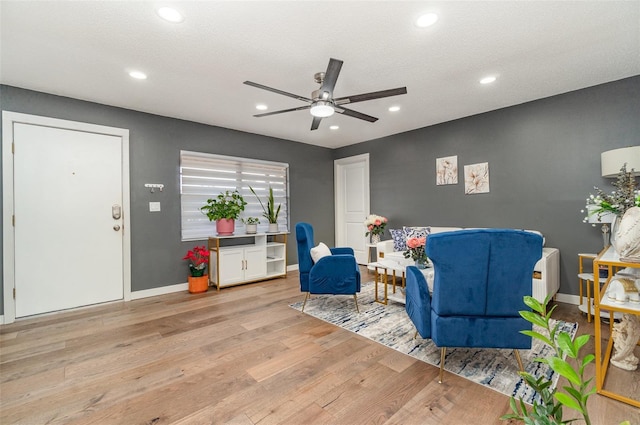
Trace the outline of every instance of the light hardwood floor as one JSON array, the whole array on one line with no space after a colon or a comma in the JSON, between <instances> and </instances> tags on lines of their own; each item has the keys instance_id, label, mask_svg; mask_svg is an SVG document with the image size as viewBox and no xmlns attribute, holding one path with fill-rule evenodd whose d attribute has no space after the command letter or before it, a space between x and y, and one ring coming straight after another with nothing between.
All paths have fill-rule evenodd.
<instances>
[{"instance_id":1,"label":"light hardwood floor","mask_svg":"<svg viewBox=\"0 0 640 425\"><path fill-rule=\"evenodd\" d=\"M342 424L505 424L498 418L509 411L508 397L448 373L443 384L437 384L437 368L289 308L290 303L302 300L296 271L285 278L194 295L183 292L123 303L115 303L24 320L0 327L0 424ZM589 405L594 425L618 424L625 419L640 425L640 409L594 394ZM579 334L593 334L593 326L571 306L561 304L556 317L580 322ZM363 281L373 279L363 268ZM593 351L593 337L587 346Z\"/></svg>"}]
</instances>

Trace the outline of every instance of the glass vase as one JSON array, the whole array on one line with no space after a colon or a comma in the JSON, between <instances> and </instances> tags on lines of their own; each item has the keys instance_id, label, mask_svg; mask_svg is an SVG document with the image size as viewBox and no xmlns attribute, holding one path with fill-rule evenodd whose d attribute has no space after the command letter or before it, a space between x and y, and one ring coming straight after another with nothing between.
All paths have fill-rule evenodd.
<instances>
[{"instance_id":1,"label":"glass vase","mask_svg":"<svg viewBox=\"0 0 640 425\"><path fill-rule=\"evenodd\" d=\"M372 244L376 244L380 242L381 240L380 235L378 234L372 234L371 237L371 242Z\"/></svg>"},{"instance_id":2,"label":"glass vase","mask_svg":"<svg viewBox=\"0 0 640 425\"><path fill-rule=\"evenodd\" d=\"M419 258L415 260L415 266L419 269L426 269L427 267L428 260L425 258Z\"/></svg>"}]
</instances>

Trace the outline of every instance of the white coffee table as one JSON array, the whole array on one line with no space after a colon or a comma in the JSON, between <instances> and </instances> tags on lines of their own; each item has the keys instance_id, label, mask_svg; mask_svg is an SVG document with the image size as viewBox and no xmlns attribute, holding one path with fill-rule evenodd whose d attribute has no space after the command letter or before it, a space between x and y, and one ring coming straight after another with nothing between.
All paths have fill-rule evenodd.
<instances>
[{"instance_id":1,"label":"white coffee table","mask_svg":"<svg viewBox=\"0 0 640 425\"><path fill-rule=\"evenodd\" d=\"M403 304L406 302L404 290L406 282L405 275L407 264L401 264L393 260L383 260L367 264L374 268L375 274L374 301L386 305L387 305L389 300L395 301ZM420 270L425 277L430 293L433 289L433 283L434 269L431 267ZM392 278L392 294L388 295L388 286L390 273ZM401 277L401 283L397 296L396 293L396 277ZM383 295L382 299L379 296L378 283L384 284Z\"/></svg>"}]
</instances>

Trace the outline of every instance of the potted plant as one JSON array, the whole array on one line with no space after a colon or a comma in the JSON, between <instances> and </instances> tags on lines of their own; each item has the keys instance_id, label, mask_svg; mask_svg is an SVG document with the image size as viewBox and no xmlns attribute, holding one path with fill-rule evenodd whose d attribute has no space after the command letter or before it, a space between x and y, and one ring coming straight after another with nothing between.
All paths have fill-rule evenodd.
<instances>
[{"instance_id":1,"label":"potted plant","mask_svg":"<svg viewBox=\"0 0 640 425\"><path fill-rule=\"evenodd\" d=\"M235 221L245 209L246 202L237 190L231 191L228 190L223 193L221 193L215 198L207 200L207 204L200 209L206 214L210 221L216 221L216 226L217 234L223 236L233 234L235 227Z\"/></svg>"},{"instance_id":2,"label":"potted plant","mask_svg":"<svg viewBox=\"0 0 640 425\"><path fill-rule=\"evenodd\" d=\"M282 205L278 205L276 209L273 193L273 190L271 186L269 188L269 194L267 199L267 203L266 208L260 199L253 188L250 185L249 187L252 192L256 197L260 203L263 210L263 216L268 220L269 226L269 232L272 233L278 232L278 227L277 220Z\"/></svg>"},{"instance_id":3,"label":"potted plant","mask_svg":"<svg viewBox=\"0 0 640 425\"><path fill-rule=\"evenodd\" d=\"M205 246L195 246L193 249L188 251L183 260L189 260L190 277L188 277L189 287L189 293L195 293L206 292L208 288L208 277L206 273L206 268L209 261L209 253Z\"/></svg>"},{"instance_id":4,"label":"potted plant","mask_svg":"<svg viewBox=\"0 0 640 425\"><path fill-rule=\"evenodd\" d=\"M593 384L593 378L587 379L585 375L585 367L595 359L594 354L590 353L580 359L579 351L588 341L590 335L582 335L572 340L568 332L558 331L558 324L551 321L551 316L556 306L548 310L549 296L542 303L531 296L524 296L524 302L531 310L520 311L520 315L526 320L543 329L545 333L540 333L533 330L523 330L522 333L545 343L552 348L551 354L544 358L538 358L533 361L547 364L556 372L568 380L568 385L563 388L565 392L561 392L552 387L552 382L544 376L537 378L526 372L519 372L527 384L540 395L542 399L541 403L536 403L528 410L521 398L519 403L511 396L510 406L513 413L502 415L501 420L514 420L523 422L527 424L563 424L571 422L563 420L563 407L579 411L586 425L592 425L587 408L587 399L596 391ZM575 367L564 358L569 357L575 361ZM626 421L619 425L626 425Z\"/></svg>"},{"instance_id":5,"label":"potted plant","mask_svg":"<svg viewBox=\"0 0 640 425\"><path fill-rule=\"evenodd\" d=\"M242 221L245 225L247 235L248 234L253 234L257 233L257 226L259 223L259 219L255 217L249 217L245 219L243 217Z\"/></svg>"},{"instance_id":6,"label":"potted plant","mask_svg":"<svg viewBox=\"0 0 640 425\"><path fill-rule=\"evenodd\" d=\"M419 269L425 269L428 264L428 258L425 251L426 237L409 237L406 242L407 250L403 254L404 258L412 258L415 262L415 266Z\"/></svg>"},{"instance_id":7,"label":"potted plant","mask_svg":"<svg viewBox=\"0 0 640 425\"><path fill-rule=\"evenodd\" d=\"M365 236L371 235L371 243L376 244L380 242L381 235L383 234L388 221L386 217L373 214L369 214L366 218L364 222L365 227L367 228L367 232L365 232Z\"/></svg>"}]
</instances>

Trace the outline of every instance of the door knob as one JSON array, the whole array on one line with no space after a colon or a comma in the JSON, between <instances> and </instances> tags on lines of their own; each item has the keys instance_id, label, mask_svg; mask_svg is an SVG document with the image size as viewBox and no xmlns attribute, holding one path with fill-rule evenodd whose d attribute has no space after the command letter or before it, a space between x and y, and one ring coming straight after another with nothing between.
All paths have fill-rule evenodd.
<instances>
[{"instance_id":1,"label":"door knob","mask_svg":"<svg viewBox=\"0 0 640 425\"><path fill-rule=\"evenodd\" d=\"M119 231L120 229L120 225L117 224L113 226L113 228L115 231Z\"/></svg>"}]
</instances>

